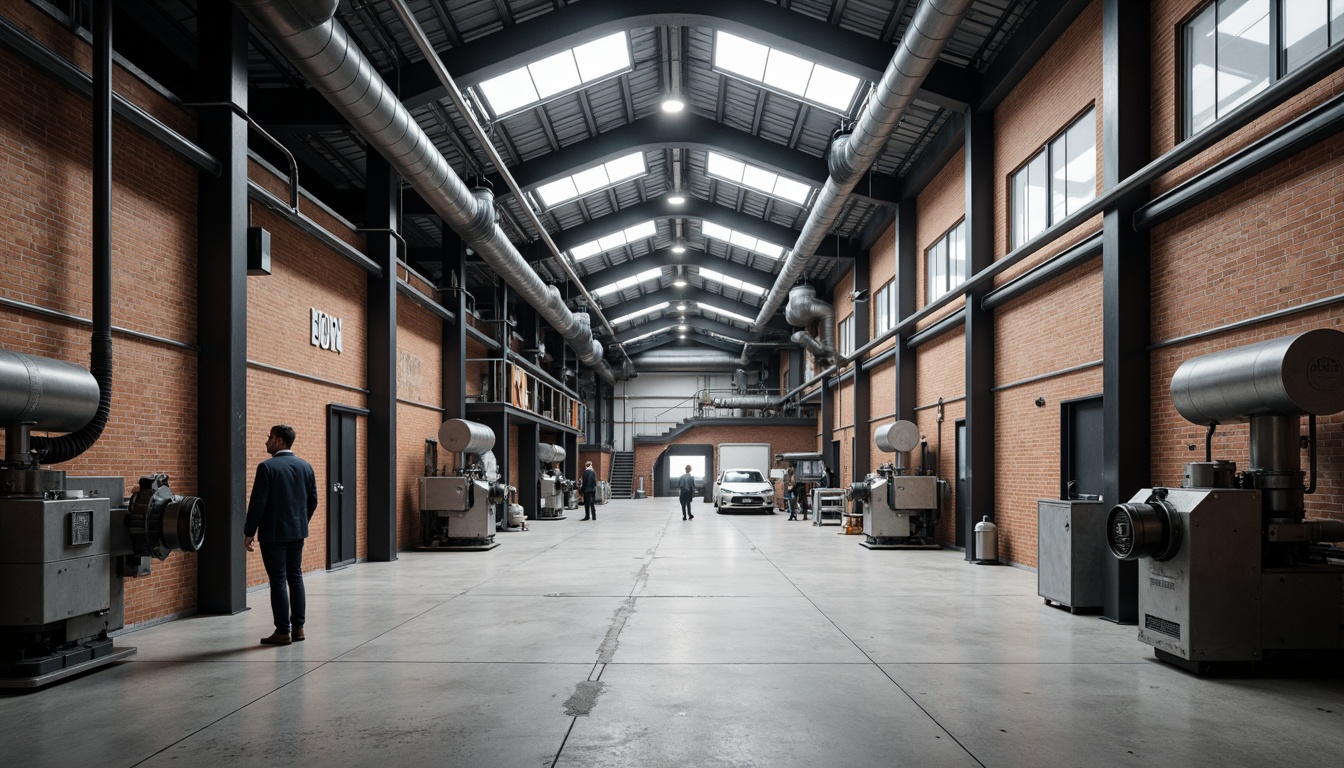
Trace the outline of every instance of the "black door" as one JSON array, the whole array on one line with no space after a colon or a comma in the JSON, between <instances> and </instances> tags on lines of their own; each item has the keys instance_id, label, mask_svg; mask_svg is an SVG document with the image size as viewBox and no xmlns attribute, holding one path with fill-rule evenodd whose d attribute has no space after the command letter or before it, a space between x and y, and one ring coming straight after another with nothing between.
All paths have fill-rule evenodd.
<instances>
[{"instance_id":1,"label":"black door","mask_svg":"<svg viewBox=\"0 0 1344 768\"><path fill-rule=\"evenodd\" d=\"M327 490L328 530L327 553L327 568L338 568L356 561L356 513L357 491L356 464L356 420L362 411L330 404L328 419Z\"/></svg>"},{"instance_id":2,"label":"black door","mask_svg":"<svg viewBox=\"0 0 1344 768\"><path fill-rule=\"evenodd\" d=\"M1061 498L1081 498L1100 495L1102 491L1103 447L1101 436L1103 432L1103 399L1100 395L1062 403L1061 418Z\"/></svg>"},{"instance_id":3,"label":"black door","mask_svg":"<svg viewBox=\"0 0 1344 768\"><path fill-rule=\"evenodd\" d=\"M957 420L955 424L955 533L954 542L957 547L964 548L968 546L967 532L973 525L970 520L970 513L967 507L968 492L967 485L967 464L968 454L966 442L966 424L964 420Z\"/></svg>"}]
</instances>

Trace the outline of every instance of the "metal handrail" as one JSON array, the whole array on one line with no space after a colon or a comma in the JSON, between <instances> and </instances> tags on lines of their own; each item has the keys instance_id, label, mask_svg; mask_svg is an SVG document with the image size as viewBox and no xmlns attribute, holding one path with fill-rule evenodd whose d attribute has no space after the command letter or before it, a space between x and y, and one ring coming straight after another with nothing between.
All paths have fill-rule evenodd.
<instances>
[{"instance_id":1,"label":"metal handrail","mask_svg":"<svg viewBox=\"0 0 1344 768\"><path fill-rule=\"evenodd\" d=\"M569 428L580 429L584 422L586 407L579 399L535 375L515 360L504 358L465 358L464 363L485 363L488 367L489 382L486 390L474 396L478 402L507 404L524 410ZM514 378L511 372L515 368L527 375L527 390L519 394L519 402L515 401L512 385ZM571 424L571 419L576 403L578 407L577 419Z\"/></svg>"}]
</instances>

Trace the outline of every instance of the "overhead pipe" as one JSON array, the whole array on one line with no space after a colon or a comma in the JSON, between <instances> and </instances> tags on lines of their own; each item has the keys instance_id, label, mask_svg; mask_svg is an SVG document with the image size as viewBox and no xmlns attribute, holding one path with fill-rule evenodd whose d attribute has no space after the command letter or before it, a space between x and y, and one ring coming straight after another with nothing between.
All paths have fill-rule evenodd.
<instances>
[{"instance_id":1,"label":"overhead pipe","mask_svg":"<svg viewBox=\"0 0 1344 768\"><path fill-rule=\"evenodd\" d=\"M83 454L100 438L109 419L112 394L113 357L111 331L112 128L112 9L110 3L94 3L93 116L93 256L92 273L93 293L91 302L93 329L91 338L90 371L99 391L97 406L91 419L76 431L58 437L33 437L30 444L40 462L59 463L71 460Z\"/></svg>"},{"instance_id":2,"label":"overhead pipe","mask_svg":"<svg viewBox=\"0 0 1344 768\"><path fill-rule=\"evenodd\" d=\"M712 403L717 408L734 408L757 409L769 408L774 409L780 408L784 401L780 396L774 395L737 395L712 398Z\"/></svg>"},{"instance_id":3,"label":"overhead pipe","mask_svg":"<svg viewBox=\"0 0 1344 768\"><path fill-rule=\"evenodd\" d=\"M561 252L538 215L527 202L522 190L488 135L475 117L479 110L470 104L449 73L428 38L403 0L393 0L391 4L457 110L512 193L545 244L572 284L576 286L589 307L594 311L609 335L614 338L616 334L612 325L602 312L594 296L589 293L570 261ZM630 365L630 359L623 347L618 344L618 348L625 359L624 372ZM591 350L601 357L602 349L594 340Z\"/></svg>"},{"instance_id":4,"label":"overhead pipe","mask_svg":"<svg viewBox=\"0 0 1344 768\"><path fill-rule=\"evenodd\" d=\"M767 295L752 329L761 332L784 300L787 292L803 274L838 217L850 193L882 152L890 136L971 4L971 0L922 0L893 57L850 134L835 137L828 153L829 176L818 196L801 231L774 284Z\"/></svg>"},{"instance_id":5,"label":"overhead pipe","mask_svg":"<svg viewBox=\"0 0 1344 768\"><path fill-rule=\"evenodd\" d=\"M805 330L794 333L791 338L810 352L820 363L827 365L835 360L835 313L832 305L817 299L815 289L810 285L805 284L792 287L789 292L789 301L785 309L785 319L792 326L804 328L814 321L818 321L820 325L817 338L812 338Z\"/></svg>"},{"instance_id":6,"label":"overhead pipe","mask_svg":"<svg viewBox=\"0 0 1344 768\"><path fill-rule=\"evenodd\" d=\"M734 372L741 366L738 356L731 353L691 352L655 350L638 356L637 365L641 370L656 372L690 371L701 372Z\"/></svg>"},{"instance_id":7,"label":"overhead pipe","mask_svg":"<svg viewBox=\"0 0 1344 768\"><path fill-rule=\"evenodd\" d=\"M601 354L601 348L584 329L553 286L547 286L514 247L496 221L493 193L486 189L470 189L455 172L334 16L338 0L233 0L247 17L333 106L399 174L415 188L438 215L574 348L580 360L612 385L616 379ZM494 149L487 139L484 146ZM470 112L463 113L470 123Z\"/></svg>"}]
</instances>

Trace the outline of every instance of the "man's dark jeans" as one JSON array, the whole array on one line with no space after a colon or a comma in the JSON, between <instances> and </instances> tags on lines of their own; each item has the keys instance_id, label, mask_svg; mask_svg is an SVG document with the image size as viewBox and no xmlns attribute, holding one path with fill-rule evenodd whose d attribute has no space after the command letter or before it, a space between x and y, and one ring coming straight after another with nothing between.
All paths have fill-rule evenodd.
<instances>
[{"instance_id":1,"label":"man's dark jeans","mask_svg":"<svg viewBox=\"0 0 1344 768\"><path fill-rule=\"evenodd\" d=\"M306 597L302 577L302 554L304 539L294 541L270 543L260 542L263 563L270 581L270 597L276 631L289 634L292 622L294 627L302 628L305 621Z\"/></svg>"}]
</instances>

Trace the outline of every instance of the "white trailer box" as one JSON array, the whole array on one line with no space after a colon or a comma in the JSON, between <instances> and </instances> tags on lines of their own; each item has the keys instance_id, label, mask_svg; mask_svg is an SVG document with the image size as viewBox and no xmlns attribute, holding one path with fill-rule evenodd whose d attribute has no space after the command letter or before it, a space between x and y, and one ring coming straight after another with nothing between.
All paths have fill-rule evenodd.
<instances>
[{"instance_id":1,"label":"white trailer box","mask_svg":"<svg viewBox=\"0 0 1344 768\"><path fill-rule=\"evenodd\" d=\"M727 469L757 469L763 478L769 478L772 465L771 445L767 443L741 443L731 444L727 443L718 445L718 452L715 469L716 475Z\"/></svg>"}]
</instances>

